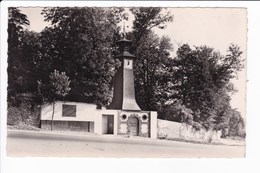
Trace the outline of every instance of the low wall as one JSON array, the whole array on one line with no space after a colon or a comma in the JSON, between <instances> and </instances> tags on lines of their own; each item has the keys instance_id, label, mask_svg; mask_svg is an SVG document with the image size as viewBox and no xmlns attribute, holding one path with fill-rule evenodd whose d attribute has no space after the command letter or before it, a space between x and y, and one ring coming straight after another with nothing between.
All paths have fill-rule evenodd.
<instances>
[{"instance_id":1,"label":"low wall","mask_svg":"<svg viewBox=\"0 0 260 173\"><path fill-rule=\"evenodd\" d=\"M157 130L158 138L171 139L175 139L191 141L202 142L215 142L215 143L219 142L221 134L221 132L219 131L207 131L204 129L199 130L195 130L192 126L182 123L175 122L164 120L162 120L158 119L157 128Z\"/></svg>"},{"instance_id":2,"label":"low wall","mask_svg":"<svg viewBox=\"0 0 260 173\"><path fill-rule=\"evenodd\" d=\"M53 130L71 131L78 131L94 133L94 122L88 121L57 121L53 121ZM51 124L52 124L51 120L42 120L41 123L41 128L45 130L51 130Z\"/></svg>"}]
</instances>

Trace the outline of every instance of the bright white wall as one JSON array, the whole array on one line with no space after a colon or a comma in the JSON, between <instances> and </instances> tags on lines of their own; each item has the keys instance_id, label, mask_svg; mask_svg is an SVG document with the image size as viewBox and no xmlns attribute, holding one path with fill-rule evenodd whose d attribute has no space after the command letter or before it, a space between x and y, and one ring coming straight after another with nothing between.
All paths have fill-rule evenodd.
<instances>
[{"instance_id":1,"label":"bright white wall","mask_svg":"<svg viewBox=\"0 0 260 173\"><path fill-rule=\"evenodd\" d=\"M118 132L118 114L117 110L100 110L96 109L96 105L92 104L83 103L75 102L63 102L57 101L56 103L55 101L54 111L54 115L53 120L60 121L93 121L94 123L94 133L98 134L102 134L102 114L113 115L114 115L114 134L116 135ZM41 113L41 120L52 120L53 106L53 104L46 104L42 106ZM62 117L62 106L63 104L70 105L76 105L76 117Z\"/></svg>"},{"instance_id":2,"label":"bright white wall","mask_svg":"<svg viewBox=\"0 0 260 173\"><path fill-rule=\"evenodd\" d=\"M153 111L151 111L150 116L151 120L150 121L151 124L149 125L151 126L150 133L151 136L149 136L153 139L157 139L157 112Z\"/></svg>"},{"instance_id":3,"label":"bright white wall","mask_svg":"<svg viewBox=\"0 0 260 173\"><path fill-rule=\"evenodd\" d=\"M92 104L79 103L75 102L55 102L54 111L54 115L53 120L66 121L98 121L98 117L100 113L101 112L96 111L96 105ZM41 120L51 120L52 118L53 108L53 104L47 104L42 106L41 115ZM70 105L76 105L76 117L62 117L62 106L63 104Z\"/></svg>"}]
</instances>

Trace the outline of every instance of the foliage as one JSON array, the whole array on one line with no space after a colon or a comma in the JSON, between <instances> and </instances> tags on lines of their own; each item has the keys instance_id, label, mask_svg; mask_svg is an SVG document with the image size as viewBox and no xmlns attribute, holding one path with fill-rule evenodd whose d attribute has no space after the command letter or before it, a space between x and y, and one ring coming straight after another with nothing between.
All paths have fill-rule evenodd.
<instances>
[{"instance_id":1,"label":"foliage","mask_svg":"<svg viewBox=\"0 0 260 173\"><path fill-rule=\"evenodd\" d=\"M69 76L74 76L71 79L71 91L67 98L72 101L81 101L105 105L110 101L111 97L110 87L112 78L115 72L115 69L119 64L112 56L114 49L114 38L118 30L117 24L121 19L120 17L123 10L119 8L102 8L88 7L76 8L59 7L55 8L45 8L42 13L47 21L51 22L52 26L48 27L42 32L41 39L42 46L43 48L41 56L38 57L38 63L39 75L43 84L48 83L48 78L42 74L49 73L55 69L62 71L66 71Z\"/></svg>"},{"instance_id":2,"label":"foliage","mask_svg":"<svg viewBox=\"0 0 260 173\"><path fill-rule=\"evenodd\" d=\"M65 97L71 89L69 86L71 81L70 82L68 75L67 77L65 72L60 72L62 73L58 72L60 71L54 70L53 74L52 72L50 76L50 81L52 93L58 96L62 96L63 100Z\"/></svg>"},{"instance_id":3,"label":"foliage","mask_svg":"<svg viewBox=\"0 0 260 173\"><path fill-rule=\"evenodd\" d=\"M170 52L172 49L172 45L168 36L160 37L151 30L156 27L162 29L166 27L166 23L173 21L173 17L168 11L166 14L162 14L162 8L153 7L149 8L145 7L140 8L131 8L130 10L133 14L135 18L133 22L133 31L129 34L133 42L131 50L136 56L134 74L135 72L135 88L137 101L141 108L145 110L157 110L159 106L162 99L160 95L160 89L164 83L163 81L158 82L162 76L162 68L170 64L167 62L170 61Z\"/></svg>"},{"instance_id":4,"label":"foliage","mask_svg":"<svg viewBox=\"0 0 260 173\"><path fill-rule=\"evenodd\" d=\"M8 26L8 70L7 68L8 76L8 108L7 123L8 125L23 126L38 126L39 124L40 113L39 107L35 104L38 99L31 94L36 90L33 87L33 71L31 71L32 65L32 56L33 50L37 49L37 34L29 31L24 28L29 25L29 22L26 15L22 14L18 8L11 7L7 10L9 11Z\"/></svg>"},{"instance_id":5,"label":"foliage","mask_svg":"<svg viewBox=\"0 0 260 173\"><path fill-rule=\"evenodd\" d=\"M40 110L38 106L34 106L31 104L25 101L24 101L18 106L8 106L8 110L7 123L9 125L22 125L20 124L34 126L38 127L40 119Z\"/></svg>"},{"instance_id":6,"label":"foliage","mask_svg":"<svg viewBox=\"0 0 260 173\"><path fill-rule=\"evenodd\" d=\"M21 54L21 39L24 33L25 27L29 25L29 22L26 15L22 14L19 9L14 7L10 7L9 9L8 7L8 60L7 60L9 65L7 70L8 74L8 102L15 104L15 98L24 85L22 80L22 75L21 71L23 71L23 62L21 58L20 60Z\"/></svg>"},{"instance_id":7,"label":"foliage","mask_svg":"<svg viewBox=\"0 0 260 173\"><path fill-rule=\"evenodd\" d=\"M175 71L171 81L176 92L174 97L179 100L181 100L181 103L194 112L194 116L193 120L200 123L204 127L207 129L213 128L222 121L224 128L230 107L230 94L235 91L230 81L235 77L237 71L241 70L243 66L241 56L242 53L237 45L231 45L228 51L228 54L224 56L217 52L215 52L213 48L209 48L205 46L197 47L192 50L189 45L185 44L177 50L177 56L174 61Z\"/></svg>"},{"instance_id":8,"label":"foliage","mask_svg":"<svg viewBox=\"0 0 260 173\"><path fill-rule=\"evenodd\" d=\"M14 47L12 46L17 46L19 45L18 42L20 39L20 37L24 30L24 27L29 25L30 23L28 20L26 15L21 13L19 9L15 7L9 7L8 10L8 43L11 45L10 48L14 49L18 47Z\"/></svg>"},{"instance_id":9,"label":"foliage","mask_svg":"<svg viewBox=\"0 0 260 173\"><path fill-rule=\"evenodd\" d=\"M160 80L162 76L161 69L166 66L169 60L169 52L172 46L168 37L164 37L160 38L155 34L151 32L146 36L138 48L136 53L135 66L135 74L136 96L137 100L142 109L147 110L156 110L162 96L159 90L165 82Z\"/></svg>"},{"instance_id":10,"label":"foliage","mask_svg":"<svg viewBox=\"0 0 260 173\"><path fill-rule=\"evenodd\" d=\"M193 120L193 112L192 110L187 108L183 105L182 105L178 102L173 104L165 106L159 110L159 118L161 117L167 120L178 122L184 123L184 122L188 124L192 124Z\"/></svg>"},{"instance_id":11,"label":"foliage","mask_svg":"<svg viewBox=\"0 0 260 173\"><path fill-rule=\"evenodd\" d=\"M130 8L130 10L134 16L135 20L133 22L133 45L132 49L134 53L136 49L137 49L144 39L141 38L145 37L151 30L151 29L156 27L162 29L166 28L166 23L168 22L172 22L173 20L173 15L169 12L166 11L165 14L162 14L162 8L158 7L141 7L139 8Z\"/></svg>"},{"instance_id":12,"label":"foliage","mask_svg":"<svg viewBox=\"0 0 260 173\"><path fill-rule=\"evenodd\" d=\"M232 109L229 117L228 134L228 136L236 136L245 137L245 123L242 117L241 116L240 111L239 113L236 109Z\"/></svg>"}]
</instances>

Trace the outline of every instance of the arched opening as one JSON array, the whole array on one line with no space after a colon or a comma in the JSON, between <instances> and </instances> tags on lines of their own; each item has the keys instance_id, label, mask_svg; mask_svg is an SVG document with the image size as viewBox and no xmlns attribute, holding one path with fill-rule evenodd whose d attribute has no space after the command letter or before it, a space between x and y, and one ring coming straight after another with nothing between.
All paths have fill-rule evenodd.
<instances>
[{"instance_id":1,"label":"arched opening","mask_svg":"<svg viewBox=\"0 0 260 173\"><path fill-rule=\"evenodd\" d=\"M134 136L138 136L139 132L139 121L137 117L130 117L129 120L128 126L129 124L129 129L130 135Z\"/></svg>"}]
</instances>

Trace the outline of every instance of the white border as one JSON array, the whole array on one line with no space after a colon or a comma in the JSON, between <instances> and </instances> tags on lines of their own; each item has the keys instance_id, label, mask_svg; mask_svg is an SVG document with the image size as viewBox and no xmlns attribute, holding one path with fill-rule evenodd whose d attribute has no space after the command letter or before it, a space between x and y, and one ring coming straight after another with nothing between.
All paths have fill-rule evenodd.
<instances>
[{"instance_id":1,"label":"white border","mask_svg":"<svg viewBox=\"0 0 260 173\"><path fill-rule=\"evenodd\" d=\"M7 66L6 59L6 51L1 51L1 127L1 173L12 172L16 173L25 172L70 172L86 172L90 171L97 172L154 172L197 172L204 173L234 172L241 172L260 173L259 162L260 145L259 141L260 125L259 100L256 98L260 98L259 85L260 79L258 76L259 72L260 46L260 9L260 2L232 1L228 2L218 1L213 2L175 1L174 2L164 1L157 2L139 1L130 2L128 1L112 1L114 2L102 1L89 2L83 1L78 2L72 1L68 2L48 1L43 2L13 1L6 1L1 3L1 50L8 50L5 39L7 41L7 7L10 6L101 6L105 7L112 6L143 6L186 7L246 7L248 10L248 63L247 108L247 136L246 159L100 159L73 159L69 158L65 159L53 158L5 158L6 130L6 98L6 70Z\"/></svg>"}]
</instances>

